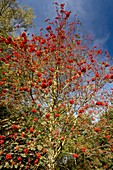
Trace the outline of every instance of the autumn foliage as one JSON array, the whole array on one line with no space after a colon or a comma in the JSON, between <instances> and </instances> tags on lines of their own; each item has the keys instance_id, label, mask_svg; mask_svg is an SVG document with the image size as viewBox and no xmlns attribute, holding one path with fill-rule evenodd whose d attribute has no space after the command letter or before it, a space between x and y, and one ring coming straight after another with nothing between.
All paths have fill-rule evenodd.
<instances>
[{"instance_id":1,"label":"autumn foliage","mask_svg":"<svg viewBox=\"0 0 113 170\"><path fill-rule=\"evenodd\" d=\"M91 37L87 35L86 36L80 35L79 31L80 23L76 17L72 23L68 22L71 12L64 9L64 4L59 5L55 2L56 8L56 16L53 22L46 20L47 23L46 32L45 36L42 28L39 36L32 34L32 39L23 31L19 37L7 37L9 38L1 37L0 41L1 45L1 54L0 62L1 66L0 85L1 101L0 99L1 115L1 122L2 124L0 140L1 148L1 163L0 168L14 169L43 169L47 170L74 169L96 169L109 169L113 167L112 158L113 147L112 130L112 116L113 112L107 112L112 109L113 89L107 90L105 87L106 83L111 83L113 80L113 68L109 62L110 56L108 52L101 49L97 46L93 46L93 42ZM7 50L2 50L2 45L6 46Z\"/></svg>"}]
</instances>

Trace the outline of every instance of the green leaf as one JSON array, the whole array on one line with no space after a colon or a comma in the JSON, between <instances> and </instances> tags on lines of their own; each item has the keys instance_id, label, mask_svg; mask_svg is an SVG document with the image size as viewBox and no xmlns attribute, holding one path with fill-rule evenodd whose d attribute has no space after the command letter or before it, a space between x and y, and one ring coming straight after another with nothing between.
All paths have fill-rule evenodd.
<instances>
[{"instance_id":1,"label":"green leaf","mask_svg":"<svg viewBox=\"0 0 113 170\"><path fill-rule=\"evenodd\" d=\"M50 155L54 155L54 150L50 148L48 150L50 157L52 156Z\"/></svg>"},{"instance_id":2,"label":"green leaf","mask_svg":"<svg viewBox=\"0 0 113 170\"><path fill-rule=\"evenodd\" d=\"M14 166L17 170L18 166L16 163Z\"/></svg>"},{"instance_id":3,"label":"green leaf","mask_svg":"<svg viewBox=\"0 0 113 170\"><path fill-rule=\"evenodd\" d=\"M38 150L41 151L43 148L41 145L37 145Z\"/></svg>"},{"instance_id":4,"label":"green leaf","mask_svg":"<svg viewBox=\"0 0 113 170\"><path fill-rule=\"evenodd\" d=\"M23 157L27 157L26 154L19 154Z\"/></svg>"},{"instance_id":5,"label":"green leaf","mask_svg":"<svg viewBox=\"0 0 113 170\"><path fill-rule=\"evenodd\" d=\"M5 166L3 167L9 168L9 163L7 162L5 162Z\"/></svg>"},{"instance_id":6,"label":"green leaf","mask_svg":"<svg viewBox=\"0 0 113 170\"><path fill-rule=\"evenodd\" d=\"M30 149L35 151L37 149L35 147L31 147Z\"/></svg>"},{"instance_id":7,"label":"green leaf","mask_svg":"<svg viewBox=\"0 0 113 170\"><path fill-rule=\"evenodd\" d=\"M2 160L3 156L0 156L0 160ZM0 152L1 154L1 150Z\"/></svg>"},{"instance_id":8,"label":"green leaf","mask_svg":"<svg viewBox=\"0 0 113 170\"><path fill-rule=\"evenodd\" d=\"M4 166L0 165L0 169L4 168L2 167Z\"/></svg>"}]
</instances>

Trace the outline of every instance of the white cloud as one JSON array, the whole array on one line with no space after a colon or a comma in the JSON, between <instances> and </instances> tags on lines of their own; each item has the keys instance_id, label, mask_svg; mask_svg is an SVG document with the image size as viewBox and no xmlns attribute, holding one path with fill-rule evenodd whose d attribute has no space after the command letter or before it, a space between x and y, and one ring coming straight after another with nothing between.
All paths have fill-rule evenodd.
<instances>
[{"instance_id":1,"label":"white cloud","mask_svg":"<svg viewBox=\"0 0 113 170\"><path fill-rule=\"evenodd\" d=\"M94 45L98 45L102 47L104 47L104 46L107 42L110 36L110 34L106 34L105 36L100 38L96 38L94 42Z\"/></svg>"}]
</instances>

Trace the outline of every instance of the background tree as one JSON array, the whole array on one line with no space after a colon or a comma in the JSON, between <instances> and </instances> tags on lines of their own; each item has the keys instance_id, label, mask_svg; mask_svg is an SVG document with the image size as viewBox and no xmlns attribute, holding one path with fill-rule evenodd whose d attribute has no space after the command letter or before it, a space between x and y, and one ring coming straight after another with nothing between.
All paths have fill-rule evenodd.
<instances>
[{"instance_id":1,"label":"background tree","mask_svg":"<svg viewBox=\"0 0 113 170\"><path fill-rule=\"evenodd\" d=\"M3 37L13 36L14 38L14 34L18 32L16 31L20 31L21 33L21 29L25 29L26 31L31 27L33 26L33 18L35 17L31 8L28 8L20 6L19 2L21 3L19 0L18 2L15 0L1 0L0 3L0 37L5 36ZM7 50L8 53L10 53L10 51L9 49L5 44L1 43L0 46L0 50L2 54L3 49ZM0 75L1 77L1 73ZM10 40L10 37L9 38Z\"/></svg>"},{"instance_id":2,"label":"background tree","mask_svg":"<svg viewBox=\"0 0 113 170\"><path fill-rule=\"evenodd\" d=\"M11 35L16 30L19 28L23 28L27 30L29 30L27 29L33 26L33 20L34 16L33 11L31 8L21 7L17 1L15 0L1 0L0 3L0 36L1 36L5 35L3 36Z\"/></svg>"},{"instance_id":3,"label":"background tree","mask_svg":"<svg viewBox=\"0 0 113 170\"><path fill-rule=\"evenodd\" d=\"M64 4L59 5L55 2L57 15L55 18L54 22L49 22L46 28L47 34L43 36L42 29L39 36L33 35L30 40L24 31L18 38L7 37L9 38L2 37L0 42L6 44L11 52L9 55L4 49L1 58L2 65L1 66L2 74L0 82L1 88L1 104L7 108L8 113L10 113L10 118L4 119L1 120L2 125L1 148L1 161L2 163L1 168L5 167L6 168L42 169L48 169L50 170L76 168L81 169L81 167L85 169L100 168L103 164L98 166L93 159L95 159L95 153L97 157L101 156L97 154L98 150L101 146L105 148L105 154L109 152L111 164L111 142L107 144L107 147L100 143L99 135L102 136L105 129L94 123L94 119L97 120L102 112L103 114L108 110L112 96L112 91L103 88L106 82L113 79L113 69L108 60L109 56L108 52L104 52L96 46L88 46L89 42L91 43L90 36L82 37L79 36L78 29L80 23L77 18L71 23L67 22L71 12L64 9ZM72 166L68 166L67 162L70 162Z\"/></svg>"}]
</instances>

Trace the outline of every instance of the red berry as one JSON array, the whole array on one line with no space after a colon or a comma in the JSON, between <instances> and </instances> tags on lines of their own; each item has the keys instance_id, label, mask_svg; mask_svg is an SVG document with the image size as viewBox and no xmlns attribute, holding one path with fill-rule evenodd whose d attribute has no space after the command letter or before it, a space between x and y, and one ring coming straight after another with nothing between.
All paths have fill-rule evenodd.
<instances>
[{"instance_id":1,"label":"red berry","mask_svg":"<svg viewBox=\"0 0 113 170\"><path fill-rule=\"evenodd\" d=\"M34 132L34 128L32 126L30 129L30 133L33 133Z\"/></svg>"},{"instance_id":2,"label":"red berry","mask_svg":"<svg viewBox=\"0 0 113 170\"><path fill-rule=\"evenodd\" d=\"M36 113L37 112L36 109L32 109L32 113Z\"/></svg>"},{"instance_id":3,"label":"red berry","mask_svg":"<svg viewBox=\"0 0 113 170\"><path fill-rule=\"evenodd\" d=\"M48 112L46 115L45 115L48 120L50 116L50 115Z\"/></svg>"},{"instance_id":4,"label":"red berry","mask_svg":"<svg viewBox=\"0 0 113 170\"><path fill-rule=\"evenodd\" d=\"M46 29L47 31L51 30L51 26L47 26Z\"/></svg>"},{"instance_id":5,"label":"red berry","mask_svg":"<svg viewBox=\"0 0 113 170\"><path fill-rule=\"evenodd\" d=\"M20 157L17 158L18 161L22 161L22 158Z\"/></svg>"},{"instance_id":6,"label":"red berry","mask_svg":"<svg viewBox=\"0 0 113 170\"><path fill-rule=\"evenodd\" d=\"M6 160L12 159L12 158L11 154L6 154Z\"/></svg>"},{"instance_id":7,"label":"red berry","mask_svg":"<svg viewBox=\"0 0 113 170\"><path fill-rule=\"evenodd\" d=\"M100 132L100 128L96 127L94 129L95 132Z\"/></svg>"},{"instance_id":8,"label":"red berry","mask_svg":"<svg viewBox=\"0 0 113 170\"><path fill-rule=\"evenodd\" d=\"M75 100L74 99L70 99L69 103L70 101L70 104L74 104Z\"/></svg>"},{"instance_id":9,"label":"red berry","mask_svg":"<svg viewBox=\"0 0 113 170\"><path fill-rule=\"evenodd\" d=\"M74 153L71 155L75 158L78 158L78 154Z\"/></svg>"},{"instance_id":10,"label":"red berry","mask_svg":"<svg viewBox=\"0 0 113 170\"><path fill-rule=\"evenodd\" d=\"M59 117L61 115L57 113L56 112L55 117Z\"/></svg>"}]
</instances>

